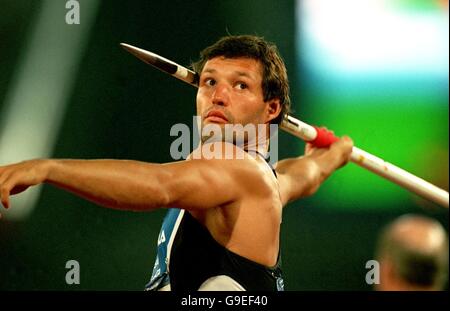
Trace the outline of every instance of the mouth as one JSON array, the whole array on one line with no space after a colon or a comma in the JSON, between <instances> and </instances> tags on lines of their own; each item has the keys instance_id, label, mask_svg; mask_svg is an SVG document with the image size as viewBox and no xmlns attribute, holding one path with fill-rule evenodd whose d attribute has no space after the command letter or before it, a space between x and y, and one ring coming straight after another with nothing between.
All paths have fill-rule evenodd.
<instances>
[{"instance_id":1,"label":"mouth","mask_svg":"<svg viewBox=\"0 0 450 311\"><path fill-rule=\"evenodd\" d=\"M216 110L212 110L206 115L205 120L205 121L207 120L212 122L221 123L228 123L228 119L224 116L226 115L220 111Z\"/></svg>"}]
</instances>

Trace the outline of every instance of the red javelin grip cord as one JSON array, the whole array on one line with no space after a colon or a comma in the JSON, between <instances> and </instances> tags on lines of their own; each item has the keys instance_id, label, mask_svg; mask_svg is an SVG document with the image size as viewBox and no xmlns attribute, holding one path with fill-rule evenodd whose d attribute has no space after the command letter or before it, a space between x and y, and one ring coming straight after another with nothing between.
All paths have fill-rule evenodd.
<instances>
[{"instance_id":1,"label":"red javelin grip cord","mask_svg":"<svg viewBox=\"0 0 450 311\"><path fill-rule=\"evenodd\" d=\"M317 132L317 136L314 140L307 142L309 143L316 147L323 148L328 147L333 143L339 140L339 138L335 136L332 132L324 128L321 128L314 126Z\"/></svg>"}]
</instances>

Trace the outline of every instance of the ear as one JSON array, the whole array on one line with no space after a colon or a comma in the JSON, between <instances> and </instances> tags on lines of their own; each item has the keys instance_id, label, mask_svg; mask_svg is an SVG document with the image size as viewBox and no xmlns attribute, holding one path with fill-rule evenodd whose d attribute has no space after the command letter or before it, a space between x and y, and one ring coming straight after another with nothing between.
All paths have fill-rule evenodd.
<instances>
[{"instance_id":1,"label":"ear","mask_svg":"<svg viewBox=\"0 0 450 311\"><path fill-rule=\"evenodd\" d=\"M270 121L276 118L281 112L281 104L279 99L277 98L276 98L267 102L266 117L266 123L270 123Z\"/></svg>"}]
</instances>

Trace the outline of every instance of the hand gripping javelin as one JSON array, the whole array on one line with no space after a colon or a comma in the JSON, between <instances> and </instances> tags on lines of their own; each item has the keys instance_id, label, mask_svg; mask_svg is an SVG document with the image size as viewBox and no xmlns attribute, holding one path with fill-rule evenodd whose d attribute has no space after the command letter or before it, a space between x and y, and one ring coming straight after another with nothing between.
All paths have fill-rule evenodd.
<instances>
[{"instance_id":1,"label":"hand gripping javelin","mask_svg":"<svg viewBox=\"0 0 450 311\"><path fill-rule=\"evenodd\" d=\"M360 166L403 187L410 191L447 208L449 207L449 193L422 179L359 148L353 147L350 160ZM160 70L198 88L199 74L176 63L151 52L124 43L120 43L122 47L146 63L155 67ZM283 120L280 126L281 129L317 147L326 147L339 139L329 131L309 125L301 121L290 115L286 115Z\"/></svg>"}]
</instances>

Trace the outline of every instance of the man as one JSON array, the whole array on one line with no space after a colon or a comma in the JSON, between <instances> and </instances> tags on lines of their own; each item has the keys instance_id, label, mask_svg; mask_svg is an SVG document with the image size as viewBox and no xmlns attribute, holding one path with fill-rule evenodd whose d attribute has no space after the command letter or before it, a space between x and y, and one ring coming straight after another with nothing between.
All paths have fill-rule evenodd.
<instances>
[{"instance_id":1,"label":"man","mask_svg":"<svg viewBox=\"0 0 450 311\"><path fill-rule=\"evenodd\" d=\"M105 207L138 211L147 211L163 207L171 207L165 219L158 240L158 253L148 290L283 290L283 282L281 273L279 240L282 209L289 202L314 193L329 175L348 161L353 142L346 136L327 148L317 149L307 144L305 156L279 161L274 172L264 159L269 146L268 131L270 123L279 123L289 110L289 89L286 68L274 45L254 36L232 36L223 38L202 52L200 61L193 68L201 74L197 96L197 115L201 117L202 143L187 161L158 164L129 161L107 160L33 160L0 167L1 202L9 208L9 195L18 193L33 185L47 183L72 192ZM227 135L229 125L264 125L253 133ZM217 127L221 135L210 135ZM209 152L214 153L215 157L204 156Z\"/></svg>"},{"instance_id":2,"label":"man","mask_svg":"<svg viewBox=\"0 0 450 311\"><path fill-rule=\"evenodd\" d=\"M385 291L415 291L444 290L448 277L448 238L447 233L439 222L424 216L412 215L405 215L392 222L383 232L380 238L377 253L378 260L380 264L380 284L376 285L376 290Z\"/></svg>"}]
</instances>

